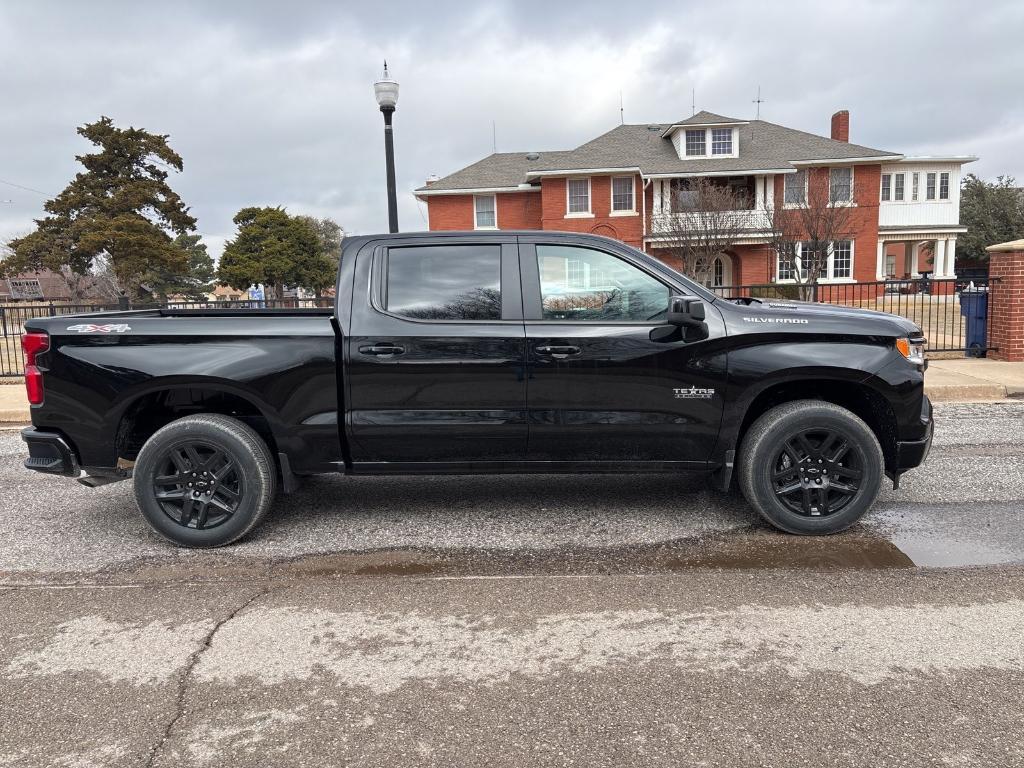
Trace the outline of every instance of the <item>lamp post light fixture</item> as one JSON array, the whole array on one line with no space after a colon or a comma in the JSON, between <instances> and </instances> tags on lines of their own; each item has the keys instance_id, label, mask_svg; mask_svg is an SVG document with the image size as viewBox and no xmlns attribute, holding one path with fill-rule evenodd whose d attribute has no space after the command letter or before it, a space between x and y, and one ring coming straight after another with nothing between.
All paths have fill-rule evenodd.
<instances>
[{"instance_id":1,"label":"lamp post light fixture","mask_svg":"<svg viewBox=\"0 0 1024 768\"><path fill-rule=\"evenodd\" d=\"M398 223L392 121L392 117L396 108L399 86L397 82L391 78L385 60L383 75L374 85L375 98L384 117L385 131L385 147L388 202L389 232L394 233L398 232Z\"/></svg>"}]
</instances>

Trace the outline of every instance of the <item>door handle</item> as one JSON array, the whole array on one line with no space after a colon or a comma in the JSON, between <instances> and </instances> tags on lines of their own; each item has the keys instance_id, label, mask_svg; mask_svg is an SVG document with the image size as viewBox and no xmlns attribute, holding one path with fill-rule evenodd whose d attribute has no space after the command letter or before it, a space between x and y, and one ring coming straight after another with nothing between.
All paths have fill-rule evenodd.
<instances>
[{"instance_id":1,"label":"door handle","mask_svg":"<svg viewBox=\"0 0 1024 768\"><path fill-rule=\"evenodd\" d=\"M570 356L575 356L581 354L581 350L578 346L564 345L542 345L534 348L536 353L540 355L549 356L558 359L563 359Z\"/></svg>"},{"instance_id":2,"label":"door handle","mask_svg":"<svg viewBox=\"0 0 1024 768\"><path fill-rule=\"evenodd\" d=\"M403 354L405 349L401 346L390 344L377 344L375 345L367 345L359 347L359 352L363 354L375 356L391 356Z\"/></svg>"}]
</instances>

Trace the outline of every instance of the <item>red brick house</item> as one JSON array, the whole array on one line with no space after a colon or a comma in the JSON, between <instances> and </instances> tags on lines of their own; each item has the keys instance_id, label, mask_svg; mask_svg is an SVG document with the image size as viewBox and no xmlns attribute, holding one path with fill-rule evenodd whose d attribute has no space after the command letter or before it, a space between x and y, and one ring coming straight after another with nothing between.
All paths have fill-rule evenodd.
<instances>
[{"instance_id":1,"label":"red brick house","mask_svg":"<svg viewBox=\"0 0 1024 768\"><path fill-rule=\"evenodd\" d=\"M750 228L716 259L711 285L736 285L794 281L793 264L779 263L765 230L765 211L777 203L797 205L806 198L809 183L828 184L831 198L851 205L852 238L835 244L824 282L852 283L918 276L928 270L936 280L955 277L955 238L966 229L959 224L960 166L976 157L913 157L849 143L849 112L833 114L829 138L758 120L737 120L703 111L671 124L622 125L570 151L497 153L415 190L416 196L427 203L430 230L545 229L593 233L614 237L672 263L671 246L680 229L677 217L691 215L678 205L679 194L695 177L709 177L743 192Z\"/></svg>"}]
</instances>

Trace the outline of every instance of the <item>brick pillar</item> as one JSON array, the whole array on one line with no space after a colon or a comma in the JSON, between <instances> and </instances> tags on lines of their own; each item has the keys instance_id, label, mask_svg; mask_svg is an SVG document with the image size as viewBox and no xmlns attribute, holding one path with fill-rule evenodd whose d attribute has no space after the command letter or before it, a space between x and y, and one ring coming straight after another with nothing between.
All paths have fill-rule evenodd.
<instances>
[{"instance_id":1,"label":"brick pillar","mask_svg":"<svg viewBox=\"0 0 1024 768\"><path fill-rule=\"evenodd\" d=\"M998 348L998 352L990 352L988 357L998 360L1024 362L1024 239L991 246L986 249L989 254L989 276L992 281L989 300L990 332L989 345Z\"/></svg>"}]
</instances>

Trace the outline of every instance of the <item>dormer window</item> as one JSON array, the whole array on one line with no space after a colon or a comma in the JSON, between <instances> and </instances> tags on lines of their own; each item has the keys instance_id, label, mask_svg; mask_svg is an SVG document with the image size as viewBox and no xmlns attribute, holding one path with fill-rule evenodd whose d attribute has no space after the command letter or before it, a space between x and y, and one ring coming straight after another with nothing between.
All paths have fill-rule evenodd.
<instances>
[{"instance_id":1,"label":"dormer window","mask_svg":"<svg viewBox=\"0 0 1024 768\"><path fill-rule=\"evenodd\" d=\"M712 129L712 155L731 155L733 151L732 148L732 128L726 128L722 129Z\"/></svg>"},{"instance_id":2,"label":"dormer window","mask_svg":"<svg viewBox=\"0 0 1024 768\"><path fill-rule=\"evenodd\" d=\"M698 130L686 130L685 139L686 142L685 147L687 156L706 156L706 132L703 128Z\"/></svg>"}]
</instances>

